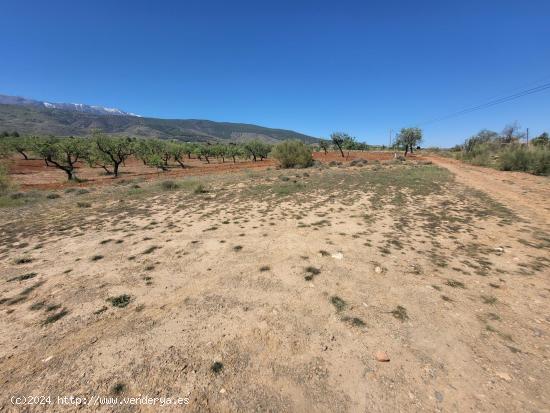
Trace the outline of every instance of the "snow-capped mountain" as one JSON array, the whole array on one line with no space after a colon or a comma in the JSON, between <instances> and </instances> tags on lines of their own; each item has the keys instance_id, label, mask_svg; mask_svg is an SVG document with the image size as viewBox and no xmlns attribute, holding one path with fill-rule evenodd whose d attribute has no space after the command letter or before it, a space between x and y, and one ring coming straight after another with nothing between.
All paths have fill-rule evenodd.
<instances>
[{"instance_id":1,"label":"snow-capped mountain","mask_svg":"<svg viewBox=\"0 0 550 413\"><path fill-rule=\"evenodd\" d=\"M48 108L49 109L56 109L101 115L108 115L129 116L140 117L140 115L123 111L119 109L93 105L89 105L77 103L58 103L34 100L16 96L4 95L0 94L0 104L5 104L27 106Z\"/></svg>"}]
</instances>

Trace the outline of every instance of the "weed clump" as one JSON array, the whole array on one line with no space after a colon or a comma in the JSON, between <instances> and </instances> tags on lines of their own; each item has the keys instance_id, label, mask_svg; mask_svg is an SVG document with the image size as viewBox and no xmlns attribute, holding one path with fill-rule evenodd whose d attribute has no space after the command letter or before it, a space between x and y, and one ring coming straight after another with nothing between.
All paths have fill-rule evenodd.
<instances>
[{"instance_id":1,"label":"weed clump","mask_svg":"<svg viewBox=\"0 0 550 413\"><path fill-rule=\"evenodd\" d=\"M119 382L114 385L112 389L112 393L116 395L122 394L126 388L126 385L122 383Z\"/></svg>"},{"instance_id":2,"label":"weed clump","mask_svg":"<svg viewBox=\"0 0 550 413\"><path fill-rule=\"evenodd\" d=\"M31 272L25 274L13 277L7 280L7 282L20 281L22 281L34 278L38 274L35 272Z\"/></svg>"},{"instance_id":3,"label":"weed clump","mask_svg":"<svg viewBox=\"0 0 550 413\"><path fill-rule=\"evenodd\" d=\"M154 245L150 247L143 251L143 254L149 254L153 252L157 249L161 247L159 247Z\"/></svg>"},{"instance_id":4,"label":"weed clump","mask_svg":"<svg viewBox=\"0 0 550 413\"><path fill-rule=\"evenodd\" d=\"M357 327L363 327L366 325L364 321L361 319L357 317L353 317L346 316L342 317L342 321L350 323L352 326Z\"/></svg>"},{"instance_id":5,"label":"weed clump","mask_svg":"<svg viewBox=\"0 0 550 413\"><path fill-rule=\"evenodd\" d=\"M166 181L162 181L160 185L163 190L175 190L179 188L180 187L178 183L172 180L164 180Z\"/></svg>"},{"instance_id":6,"label":"weed clump","mask_svg":"<svg viewBox=\"0 0 550 413\"><path fill-rule=\"evenodd\" d=\"M206 187L202 184L198 183L193 188L193 193L196 194L200 194L207 193L208 191Z\"/></svg>"},{"instance_id":7,"label":"weed clump","mask_svg":"<svg viewBox=\"0 0 550 413\"><path fill-rule=\"evenodd\" d=\"M404 321L408 319L409 319L406 308L405 308L402 306L398 305L391 313L395 318L401 320L399 321Z\"/></svg>"},{"instance_id":8,"label":"weed clump","mask_svg":"<svg viewBox=\"0 0 550 413\"><path fill-rule=\"evenodd\" d=\"M224 367L223 363L217 361L213 363L211 367L211 371L215 373L215 374L219 374L223 369Z\"/></svg>"},{"instance_id":9,"label":"weed clump","mask_svg":"<svg viewBox=\"0 0 550 413\"><path fill-rule=\"evenodd\" d=\"M464 283L460 282L461 281L454 280L448 279L445 284L453 288L460 288L464 289L465 287Z\"/></svg>"},{"instance_id":10,"label":"weed clump","mask_svg":"<svg viewBox=\"0 0 550 413\"><path fill-rule=\"evenodd\" d=\"M343 311L345 308L347 304L346 303L343 299L337 296L332 296L330 300L332 304L333 304L337 311L338 312Z\"/></svg>"},{"instance_id":11,"label":"weed clump","mask_svg":"<svg viewBox=\"0 0 550 413\"><path fill-rule=\"evenodd\" d=\"M493 296L488 296L482 295L481 298L484 304L489 304L491 305L496 303L497 302L497 298Z\"/></svg>"},{"instance_id":12,"label":"weed clump","mask_svg":"<svg viewBox=\"0 0 550 413\"><path fill-rule=\"evenodd\" d=\"M64 317L68 314L68 310L64 309L63 310L55 314L48 316L44 322L44 324L50 324L55 322Z\"/></svg>"},{"instance_id":13,"label":"weed clump","mask_svg":"<svg viewBox=\"0 0 550 413\"><path fill-rule=\"evenodd\" d=\"M309 273L305 276L305 280L307 281L311 281L316 275L320 274L321 271L317 268L312 266L309 266L305 268L306 273Z\"/></svg>"},{"instance_id":14,"label":"weed clump","mask_svg":"<svg viewBox=\"0 0 550 413\"><path fill-rule=\"evenodd\" d=\"M118 296L109 298L106 300L109 302L115 307L122 308L126 307L130 302L131 301L131 297L127 294L123 294Z\"/></svg>"}]
</instances>

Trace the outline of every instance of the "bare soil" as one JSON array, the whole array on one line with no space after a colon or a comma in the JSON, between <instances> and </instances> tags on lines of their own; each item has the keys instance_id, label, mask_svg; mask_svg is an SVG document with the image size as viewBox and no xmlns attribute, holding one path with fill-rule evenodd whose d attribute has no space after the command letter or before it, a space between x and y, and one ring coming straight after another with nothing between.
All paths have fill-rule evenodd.
<instances>
[{"instance_id":1,"label":"bare soil","mask_svg":"<svg viewBox=\"0 0 550 413\"><path fill-rule=\"evenodd\" d=\"M121 179L131 179L139 177L148 180L163 179L174 177L194 176L210 174L219 174L237 172L251 169L256 170L273 168L277 165L273 158L255 162L237 159L235 164L230 157L224 160L214 158L208 163L204 160L200 160L194 157L184 160L184 168L177 164L170 164L170 169L164 172L145 165L138 159L130 159L122 166L119 178L115 178L100 167L89 167L86 163L78 162L77 167L77 177L83 181L77 184L67 181L67 174L61 170L51 166L47 166L42 159L33 159L25 160L20 155L10 158L8 164L9 172L15 182L22 190L35 189L57 189L75 185L83 187L102 185L109 185ZM393 159L393 153L387 152L366 152L346 151L343 159L340 153L314 153L314 159L326 163L331 161L346 162L355 159L362 159L383 161Z\"/></svg>"},{"instance_id":2,"label":"bare soil","mask_svg":"<svg viewBox=\"0 0 550 413\"><path fill-rule=\"evenodd\" d=\"M14 409L9 400L12 395L147 396L190 397L185 410L195 412L271 411L275 412L502 411L547 411L550 404L550 258L549 210L537 206L548 191L549 179L491 171L490 176L468 166L432 159L446 168L420 161L328 165L302 170L280 170L255 167L232 173L208 173L204 167L174 172L177 189L140 178L139 173L114 185L90 186L87 193L55 191L60 197L0 210L0 412ZM158 411L158 407L100 406L100 411ZM26 410L59 411L84 409L51 405ZM342 160L333 153L322 160Z\"/></svg>"}]
</instances>

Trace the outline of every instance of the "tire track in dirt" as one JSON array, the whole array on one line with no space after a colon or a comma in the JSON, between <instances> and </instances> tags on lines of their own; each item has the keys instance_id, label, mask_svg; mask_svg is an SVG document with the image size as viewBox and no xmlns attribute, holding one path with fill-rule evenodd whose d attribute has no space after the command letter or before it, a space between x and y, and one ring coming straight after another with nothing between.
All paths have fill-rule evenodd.
<instances>
[{"instance_id":1,"label":"tire track in dirt","mask_svg":"<svg viewBox=\"0 0 550 413\"><path fill-rule=\"evenodd\" d=\"M425 158L439 166L444 167L454 174L458 182L482 191L488 194L512 210L517 214L542 228L548 228L550 224L550 178L542 176L536 176L520 172L508 172L495 170L488 168L475 166L451 159L431 156Z\"/></svg>"}]
</instances>

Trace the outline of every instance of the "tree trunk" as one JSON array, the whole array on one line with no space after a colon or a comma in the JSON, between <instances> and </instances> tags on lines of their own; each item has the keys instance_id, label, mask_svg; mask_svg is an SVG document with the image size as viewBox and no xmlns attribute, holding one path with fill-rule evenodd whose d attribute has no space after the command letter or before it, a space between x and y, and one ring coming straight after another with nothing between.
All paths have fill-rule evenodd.
<instances>
[{"instance_id":1,"label":"tree trunk","mask_svg":"<svg viewBox=\"0 0 550 413\"><path fill-rule=\"evenodd\" d=\"M118 177L118 172L120 163L116 162L115 161L114 166L113 173L115 177Z\"/></svg>"},{"instance_id":2,"label":"tree trunk","mask_svg":"<svg viewBox=\"0 0 550 413\"><path fill-rule=\"evenodd\" d=\"M208 156L204 156L204 157L208 164L210 164L210 162Z\"/></svg>"},{"instance_id":3,"label":"tree trunk","mask_svg":"<svg viewBox=\"0 0 550 413\"><path fill-rule=\"evenodd\" d=\"M236 161L235 156L232 156L234 164L235 162L236 164Z\"/></svg>"},{"instance_id":4,"label":"tree trunk","mask_svg":"<svg viewBox=\"0 0 550 413\"><path fill-rule=\"evenodd\" d=\"M413 146L411 143L410 148L410 153L413 154Z\"/></svg>"},{"instance_id":5,"label":"tree trunk","mask_svg":"<svg viewBox=\"0 0 550 413\"><path fill-rule=\"evenodd\" d=\"M340 150L341 154L341 155L344 159L345 156L342 149L340 145L338 145L338 149Z\"/></svg>"},{"instance_id":6,"label":"tree trunk","mask_svg":"<svg viewBox=\"0 0 550 413\"><path fill-rule=\"evenodd\" d=\"M327 153L327 149L326 148L322 148L324 149L325 156Z\"/></svg>"},{"instance_id":7,"label":"tree trunk","mask_svg":"<svg viewBox=\"0 0 550 413\"><path fill-rule=\"evenodd\" d=\"M181 167L181 168L185 168L184 164L181 160L177 159L176 160L179 164Z\"/></svg>"},{"instance_id":8,"label":"tree trunk","mask_svg":"<svg viewBox=\"0 0 550 413\"><path fill-rule=\"evenodd\" d=\"M68 177L68 181L69 179L71 181L76 180L76 175L74 169L68 168L64 168L66 169L62 169L67 173Z\"/></svg>"},{"instance_id":9,"label":"tree trunk","mask_svg":"<svg viewBox=\"0 0 550 413\"><path fill-rule=\"evenodd\" d=\"M18 152L23 156L25 160L29 160L28 156L27 155L24 151L20 150Z\"/></svg>"},{"instance_id":10,"label":"tree trunk","mask_svg":"<svg viewBox=\"0 0 550 413\"><path fill-rule=\"evenodd\" d=\"M409 147L410 146L406 145L404 156L406 157L406 156L408 152Z\"/></svg>"}]
</instances>

